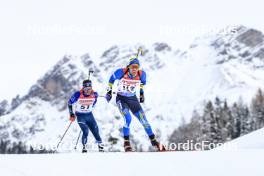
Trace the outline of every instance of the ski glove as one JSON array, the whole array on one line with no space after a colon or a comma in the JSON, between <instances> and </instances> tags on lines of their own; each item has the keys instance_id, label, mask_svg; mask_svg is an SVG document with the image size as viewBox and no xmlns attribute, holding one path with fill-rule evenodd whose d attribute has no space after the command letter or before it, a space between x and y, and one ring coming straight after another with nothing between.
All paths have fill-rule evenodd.
<instances>
[{"instance_id":1,"label":"ski glove","mask_svg":"<svg viewBox=\"0 0 264 176\"><path fill-rule=\"evenodd\" d=\"M75 121L75 117L76 118L74 113L73 113L71 114L70 115L70 119L68 119L72 122Z\"/></svg>"},{"instance_id":2,"label":"ski glove","mask_svg":"<svg viewBox=\"0 0 264 176\"><path fill-rule=\"evenodd\" d=\"M145 99L144 97L144 93L140 93L140 103L144 103Z\"/></svg>"},{"instance_id":3,"label":"ski glove","mask_svg":"<svg viewBox=\"0 0 264 176\"><path fill-rule=\"evenodd\" d=\"M105 99L106 97L107 102L111 102L110 101L112 98L112 90L110 89L106 94Z\"/></svg>"}]
</instances>

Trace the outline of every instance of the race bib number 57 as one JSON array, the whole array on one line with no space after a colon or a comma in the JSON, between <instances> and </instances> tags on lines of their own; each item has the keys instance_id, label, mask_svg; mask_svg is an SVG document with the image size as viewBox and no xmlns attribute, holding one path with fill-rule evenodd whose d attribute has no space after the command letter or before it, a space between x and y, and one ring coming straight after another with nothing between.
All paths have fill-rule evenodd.
<instances>
[{"instance_id":1,"label":"race bib number 57","mask_svg":"<svg viewBox=\"0 0 264 176\"><path fill-rule=\"evenodd\" d=\"M76 110L79 112L88 112L92 111L92 110L94 99L80 99L77 104Z\"/></svg>"}]
</instances>

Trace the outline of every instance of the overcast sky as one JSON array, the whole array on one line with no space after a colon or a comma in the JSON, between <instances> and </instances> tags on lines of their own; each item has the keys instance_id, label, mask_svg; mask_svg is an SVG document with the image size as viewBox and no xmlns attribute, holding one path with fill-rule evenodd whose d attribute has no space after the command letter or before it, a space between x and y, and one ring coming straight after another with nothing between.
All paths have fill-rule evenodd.
<instances>
[{"instance_id":1,"label":"overcast sky","mask_svg":"<svg viewBox=\"0 0 264 176\"><path fill-rule=\"evenodd\" d=\"M174 48L180 47L185 48L194 38L202 33L199 29L222 28L229 25L236 25L241 24L264 31L263 16L264 18L263 3L259 0L223 0L219 1L207 0L133 0L129 1L123 0L92 0L47 0L43 1L29 0L11 0L0 2L0 62L0 73L1 83L0 100L6 98L10 99L17 94L25 94L33 83L49 69L49 68L66 54L81 55L87 53L95 57L100 56L101 52L114 44L130 44L137 43L150 44L159 41L168 43ZM187 32L179 32L184 29L190 30Z\"/></svg>"}]
</instances>

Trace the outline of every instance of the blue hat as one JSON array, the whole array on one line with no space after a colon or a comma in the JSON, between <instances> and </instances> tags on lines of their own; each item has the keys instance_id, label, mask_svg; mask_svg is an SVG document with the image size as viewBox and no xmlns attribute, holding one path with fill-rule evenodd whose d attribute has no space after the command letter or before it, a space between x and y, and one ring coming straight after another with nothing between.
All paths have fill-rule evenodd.
<instances>
[{"instance_id":1,"label":"blue hat","mask_svg":"<svg viewBox=\"0 0 264 176\"><path fill-rule=\"evenodd\" d=\"M83 83L83 87L92 87L92 83L91 80L84 80Z\"/></svg>"},{"instance_id":2,"label":"blue hat","mask_svg":"<svg viewBox=\"0 0 264 176\"><path fill-rule=\"evenodd\" d=\"M139 58L131 58L129 64L130 65L134 64L138 64L140 67L140 63L138 59Z\"/></svg>"}]
</instances>

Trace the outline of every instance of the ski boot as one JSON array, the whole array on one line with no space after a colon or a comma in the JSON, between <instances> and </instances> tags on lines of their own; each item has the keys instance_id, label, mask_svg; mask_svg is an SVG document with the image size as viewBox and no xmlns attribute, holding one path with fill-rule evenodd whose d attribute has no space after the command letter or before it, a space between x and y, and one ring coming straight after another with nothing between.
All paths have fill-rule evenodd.
<instances>
[{"instance_id":1,"label":"ski boot","mask_svg":"<svg viewBox=\"0 0 264 176\"><path fill-rule=\"evenodd\" d=\"M83 145L82 153L87 153L87 149L86 145Z\"/></svg>"},{"instance_id":2,"label":"ski boot","mask_svg":"<svg viewBox=\"0 0 264 176\"><path fill-rule=\"evenodd\" d=\"M132 152L132 148L130 143L129 138L130 137L126 136L124 138L124 148L125 152Z\"/></svg>"},{"instance_id":3,"label":"ski boot","mask_svg":"<svg viewBox=\"0 0 264 176\"><path fill-rule=\"evenodd\" d=\"M98 144L99 153L100 152L104 152L104 145L102 144Z\"/></svg>"},{"instance_id":4,"label":"ski boot","mask_svg":"<svg viewBox=\"0 0 264 176\"><path fill-rule=\"evenodd\" d=\"M150 135L152 136L149 136L152 146L156 148L154 149L158 149L156 150L160 152L161 151L166 151L166 150L165 146L161 144L156 140L155 135Z\"/></svg>"}]
</instances>

